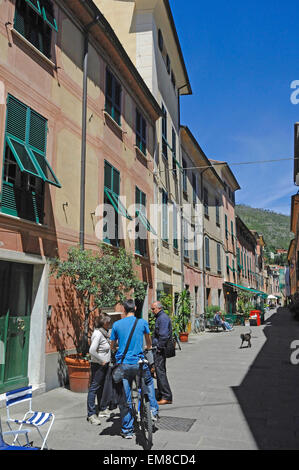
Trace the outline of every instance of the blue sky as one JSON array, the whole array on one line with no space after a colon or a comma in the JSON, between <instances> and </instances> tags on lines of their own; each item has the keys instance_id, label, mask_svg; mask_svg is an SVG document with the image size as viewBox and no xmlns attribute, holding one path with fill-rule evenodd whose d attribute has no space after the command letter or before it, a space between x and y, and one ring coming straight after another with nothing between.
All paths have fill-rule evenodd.
<instances>
[{"instance_id":1,"label":"blue sky","mask_svg":"<svg viewBox=\"0 0 299 470\"><path fill-rule=\"evenodd\" d=\"M299 6L297 1L289 0L269 0L242 2L236 0L207 2L191 0L170 0L176 26L191 84L193 95L181 98L181 123L189 127L208 157L232 163L293 157L293 124L299 120L299 104L295 105L291 103L291 82L299 80L298 33ZM289 161L250 165L230 166L242 189L236 193L236 203L243 203L251 206L269 209L286 214L290 214L290 196L299 190L293 183L293 160Z\"/></svg>"}]
</instances>

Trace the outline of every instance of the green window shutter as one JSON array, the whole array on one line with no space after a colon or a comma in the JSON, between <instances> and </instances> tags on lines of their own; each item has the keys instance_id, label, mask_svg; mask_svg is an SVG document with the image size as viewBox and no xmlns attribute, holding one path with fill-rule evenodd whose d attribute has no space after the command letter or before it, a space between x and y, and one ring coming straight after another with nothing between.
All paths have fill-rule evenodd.
<instances>
[{"instance_id":1,"label":"green window shutter","mask_svg":"<svg viewBox=\"0 0 299 470\"><path fill-rule=\"evenodd\" d=\"M28 5L36 12L40 15L42 15L42 12L39 0L25 0Z\"/></svg>"},{"instance_id":2,"label":"green window shutter","mask_svg":"<svg viewBox=\"0 0 299 470\"><path fill-rule=\"evenodd\" d=\"M136 108L136 145L145 155L146 153L146 122L145 120L138 110Z\"/></svg>"},{"instance_id":3,"label":"green window shutter","mask_svg":"<svg viewBox=\"0 0 299 470\"><path fill-rule=\"evenodd\" d=\"M195 230L194 231L194 262L197 263L198 263L198 256L197 239L197 234Z\"/></svg>"},{"instance_id":4,"label":"green window shutter","mask_svg":"<svg viewBox=\"0 0 299 470\"><path fill-rule=\"evenodd\" d=\"M22 103L10 95L8 97L7 108L6 133L11 136L15 137L25 143L26 135L27 113L27 106Z\"/></svg>"},{"instance_id":5,"label":"green window shutter","mask_svg":"<svg viewBox=\"0 0 299 470\"><path fill-rule=\"evenodd\" d=\"M173 170L176 170L176 162L177 164L176 155L176 134L174 128L172 128L172 156Z\"/></svg>"},{"instance_id":6,"label":"green window shutter","mask_svg":"<svg viewBox=\"0 0 299 470\"><path fill-rule=\"evenodd\" d=\"M15 189L13 184L8 182L3 182L2 188L1 207L1 211L7 214L15 216L18 216L18 191Z\"/></svg>"},{"instance_id":7,"label":"green window shutter","mask_svg":"<svg viewBox=\"0 0 299 470\"><path fill-rule=\"evenodd\" d=\"M51 1L49 0L41 0L43 6L42 7L42 15L45 22L53 29L57 32L58 30L57 24L54 16L53 5Z\"/></svg>"},{"instance_id":8,"label":"green window shutter","mask_svg":"<svg viewBox=\"0 0 299 470\"><path fill-rule=\"evenodd\" d=\"M112 73L106 68L106 78L105 105L105 109L116 122L120 125L121 111L121 86L116 79Z\"/></svg>"},{"instance_id":9,"label":"green window shutter","mask_svg":"<svg viewBox=\"0 0 299 470\"><path fill-rule=\"evenodd\" d=\"M205 262L206 268L210 268L210 260L209 243L209 239L207 236L205 239Z\"/></svg>"},{"instance_id":10,"label":"green window shutter","mask_svg":"<svg viewBox=\"0 0 299 470\"><path fill-rule=\"evenodd\" d=\"M178 214L177 207L175 203L173 203L173 245L175 249L178 249Z\"/></svg>"},{"instance_id":11,"label":"green window shutter","mask_svg":"<svg viewBox=\"0 0 299 470\"><path fill-rule=\"evenodd\" d=\"M28 142L30 146L44 153L46 152L46 146L47 124L47 120L37 113L31 110L30 114L30 118L29 137Z\"/></svg>"},{"instance_id":12,"label":"green window shutter","mask_svg":"<svg viewBox=\"0 0 299 470\"><path fill-rule=\"evenodd\" d=\"M163 240L168 242L168 197L167 193L163 190L162 191L162 238Z\"/></svg>"},{"instance_id":13,"label":"green window shutter","mask_svg":"<svg viewBox=\"0 0 299 470\"><path fill-rule=\"evenodd\" d=\"M227 215L225 215L225 236L227 240L228 238L228 224Z\"/></svg>"},{"instance_id":14,"label":"green window shutter","mask_svg":"<svg viewBox=\"0 0 299 470\"><path fill-rule=\"evenodd\" d=\"M221 249L220 244L217 244L217 269L218 273L221 272Z\"/></svg>"},{"instance_id":15,"label":"green window shutter","mask_svg":"<svg viewBox=\"0 0 299 470\"><path fill-rule=\"evenodd\" d=\"M15 10L14 23L14 29L19 32L22 36L25 36L25 21L24 16L20 13L18 9Z\"/></svg>"}]
</instances>

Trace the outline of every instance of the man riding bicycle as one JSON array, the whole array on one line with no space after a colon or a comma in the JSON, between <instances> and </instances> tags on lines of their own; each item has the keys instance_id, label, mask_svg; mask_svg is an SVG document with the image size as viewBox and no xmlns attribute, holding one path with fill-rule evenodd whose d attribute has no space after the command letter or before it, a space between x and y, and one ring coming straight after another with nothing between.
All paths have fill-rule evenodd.
<instances>
[{"instance_id":1,"label":"man riding bicycle","mask_svg":"<svg viewBox=\"0 0 299 470\"><path fill-rule=\"evenodd\" d=\"M125 376L123 379L123 384L127 405L119 404L121 417L121 436L128 439L134 438L134 417L132 411L132 404L131 393L132 383L138 372L139 368L138 360L144 359L143 346L143 340L145 339L146 348L150 350L152 346L149 327L147 322L143 319L138 319L136 326L125 357L123 359L123 354L131 331L134 325L136 308L134 300L130 299L124 302L125 318L115 322L113 325L110 338L112 350L116 349L116 342L118 342L118 349L115 356L117 364L122 361ZM157 417L159 409L155 396L154 384L148 364L143 364L145 383L148 389L148 394L152 415L154 419Z\"/></svg>"}]
</instances>

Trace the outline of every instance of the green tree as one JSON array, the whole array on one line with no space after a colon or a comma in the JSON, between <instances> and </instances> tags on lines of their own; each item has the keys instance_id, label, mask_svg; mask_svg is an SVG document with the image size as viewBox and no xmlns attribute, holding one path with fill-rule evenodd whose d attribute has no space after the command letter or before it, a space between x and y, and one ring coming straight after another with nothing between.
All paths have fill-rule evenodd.
<instances>
[{"instance_id":1,"label":"green tree","mask_svg":"<svg viewBox=\"0 0 299 470\"><path fill-rule=\"evenodd\" d=\"M78 353L86 355L88 351L88 337L90 314L97 309L101 311L103 307L114 306L118 303L122 303L129 295L138 300L143 300L146 292L146 284L137 278L136 267L139 263L132 254L121 248L115 253L112 248L104 244L99 244L99 250L95 252L91 250L83 250L79 247L71 247L68 251L68 255L66 260L62 260L58 258L52 261L51 272L57 279L61 278L68 279L76 294L80 304L83 305L84 314L80 337L76 339L75 345Z\"/></svg>"}]
</instances>

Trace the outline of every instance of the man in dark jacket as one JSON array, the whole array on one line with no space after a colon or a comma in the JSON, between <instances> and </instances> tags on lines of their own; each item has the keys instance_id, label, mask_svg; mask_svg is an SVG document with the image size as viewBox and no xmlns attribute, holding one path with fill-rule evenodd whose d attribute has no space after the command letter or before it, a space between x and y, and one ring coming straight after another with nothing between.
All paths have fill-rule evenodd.
<instances>
[{"instance_id":1,"label":"man in dark jacket","mask_svg":"<svg viewBox=\"0 0 299 470\"><path fill-rule=\"evenodd\" d=\"M163 305L157 301L152 304L151 309L155 317L155 328L153 336L152 345L156 348L155 353L155 366L159 399L158 403L159 405L170 404L172 403L172 394L167 377L166 370L166 355L165 350L167 342L172 332L172 327L170 318L163 310Z\"/></svg>"}]
</instances>

